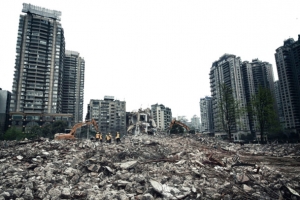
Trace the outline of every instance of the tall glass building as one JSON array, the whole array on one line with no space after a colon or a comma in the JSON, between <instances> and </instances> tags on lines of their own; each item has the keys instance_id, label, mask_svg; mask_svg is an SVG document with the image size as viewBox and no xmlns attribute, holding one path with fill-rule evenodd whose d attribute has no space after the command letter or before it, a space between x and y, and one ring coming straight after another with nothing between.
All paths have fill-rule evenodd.
<instances>
[{"instance_id":1,"label":"tall glass building","mask_svg":"<svg viewBox=\"0 0 300 200\"><path fill-rule=\"evenodd\" d=\"M280 97L280 101L282 105L282 110L284 119L284 126L287 132L291 132L300 133L300 105L299 101L300 97L300 35L298 35L298 39L296 42L292 37L284 41L284 45L276 49L275 57L278 74L279 82Z\"/></svg>"},{"instance_id":2,"label":"tall glass building","mask_svg":"<svg viewBox=\"0 0 300 200\"><path fill-rule=\"evenodd\" d=\"M22 12L27 13L20 15L17 41L15 67L12 90L10 110L12 112L37 113L62 113L62 94L63 64L65 53L65 44L64 31L61 25L60 20L61 12L47 9L24 3Z\"/></svg>"},{"instance_id":3,"label":"tall glass building","mask_svg":"<svg viewBox=\"0 0 300 200\"><path fill-rule=\"evenodd\" d=\"M230 88L231 88L233 97L235 101L239 103L238 105L238 109L246 109L246 103L244 87L241 64L242 64L241 58L231 54L225 54L216 61L214 61L210 70L210 85L212 98L213 120L215 136L222 136L225 132L223 127L222 114L220 111L219 107L221 100L221 94L220 85L223 84ZM242 134L247 134L250 132L248 116L244 113L235 118L235 120L230 127L233 135L234 140L239 140Z\"/></svg>"},{"instance_id":4,"label":"tall glass building","mask_svg":"<svg viewBox=\"0 0 300 200\"><path fill-rule=\"evenodd\" d=\"M63 84L62 107L62 113L68 113L73 114L75 123L82 121L83 113L83 107L84 85L84 79L85 63L84 59L80 57L78 52L74 51L70 51L66 50L65 55L64 63Z\"/></svg>"}]
</instances>

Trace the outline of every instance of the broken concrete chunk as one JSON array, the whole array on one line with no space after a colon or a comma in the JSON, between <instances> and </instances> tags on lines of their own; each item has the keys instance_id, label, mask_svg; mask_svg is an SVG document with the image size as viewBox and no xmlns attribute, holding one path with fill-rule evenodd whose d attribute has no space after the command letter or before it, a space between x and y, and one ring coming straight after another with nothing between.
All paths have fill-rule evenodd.
<instances>
[{"instance_id":1,"label":"broken concrete chunk","mask_svg":"<svg viewBox=\"0 0 300 200\"><path fill-rule=\"evenodd\" d=\"M149 193L147 193L143 195L141 200L154 200L154 197Z\"/></svg>"},{"instance_id":2,"label":"broken concrete chunk","mask_svg":"<svg viewBox=\"0 0 300 200\"><path fill-rule=\"evenodd\" d=\"M129 169L133 167L137 164L137 161L128 161L130 162L122 163L120 166L120 168L125 169Z\"/></svg>"},{"instance_id":3,"label":"broken concrete chunk","mask_svg":"<svg viewBox=\"0 0 300 200\"><path fill-rule=\"evenodd\" d=\"M21 155L17 156L18 161L19 160L22 160L23 158L23 156L19 156Z\"/></svg>"},{"instance_id":4,"label":"broken concrete chunk","mask_svg":"<svg viewBox=\"0 0 300 200\"><path fill-rule=\"evenodd\" d=\"M51 153L44 151L43 151L42 154L46 156L47 156Z\"/></svg>"},{"instance_id":5,"label":"broken concrete chunk","mask_svg":"<svg viewBox=\"0 0 300 200\"><path fill-rule=\"evenodd\" d=\"M154 180L149 180L150 183L154 190L159 193L162 194L163 190L162 184Z\"/></svg>"},{"instance_id":6,"label":"broken concrete chunk","mask_svg":"<svg viewBox=\"0 0 300 200\"><path fill-rule=\"evenodd\" d=\"M174 164L178 165L181 165L185 163L187 161L185 160L181 160L176 163Z\"/></svg>"},{"instance_id":7,"label":"broken concrete chunk","mask_svg":"<svg viewBox=\"0 0 300 200\"><path fill-rule=\"evenodd\" d=\"M63 188L61 194L61 198L65 198L69 199L71 197L71 193L70 188Z\"/></svg>"},{"instance_id":8,"label":"broken concrete chunk","mask_svg":"<svg viewBox=\"0 0 300 200\"><path fill-rule=\"evenodd\" d=\"M243 184L243 188L245 192L249 192L253 191L253 189L247 185L245 184Z\"/></svg>"},{"instance_id":9,"label":"broken concrete chunk","mask_svg":"<svg viewBox=\"0 0 300 200\"><path fill-rule=\"evenodd\" d=\"M237 174L237 181L241 183L245 183L249 181L250 179L244 174Z\"/></svg>"},{"instance_id":10,"label":"broken concrete chunk","mask_svg":"<svg viewBox=\"0 0 300 200\"><path fill-rule=\"evenodd\" d=\"M93 164L89 166L88 169L90 171L94 172L98 172L101 166L99 165L97 165Z\"/></svg>"},{"instance_id":11,"label":"broken concrete chunk","mask_svg":"<svg viewBox=\"0 0 300 200\"><path fill-rule=\"evenodd\" d=\"M105 166L105 167L110 173L114 173L114 172L109 166Z\"/></svg>"},{"instance_id":12,"label":"broken concrete chunk","mask_svg":"<svg viewBox=\"0 0 300 200\"><path fill-rule=\"evenodd\" d=\"M125 185L132 183L127 181L122 180L118 180L113 183L116 184L118 186L127 186Z\"/></svg>"}]
</instances>

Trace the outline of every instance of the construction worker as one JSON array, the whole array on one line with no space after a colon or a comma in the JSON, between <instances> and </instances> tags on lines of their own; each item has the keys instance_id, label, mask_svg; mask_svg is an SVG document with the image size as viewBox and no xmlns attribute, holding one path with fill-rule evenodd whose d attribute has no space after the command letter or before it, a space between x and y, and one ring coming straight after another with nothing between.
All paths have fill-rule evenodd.
<instances>
[{"instance_id":1,"label":"construction worker","mask_svg":"<svg viewBox=\"0 0 300 200\"><path fill-rule=\"evenodd\" d=\"M116 136L115 138L117 143L121 142L120 141L120 133L118 132L117 131Z\"/></svg>"},{"instance_id":2,"label":"construction worker","mask_svg":"<svg viewBox=\"0 0 300 200\"><path fill-rule=\"evenodd\" d=\"M106 141L107 143L111 143L111 134L110 133L106 135Z\"/></svg>"},{"instance_id":3,"label":"construction worker","mask_svg":"<svg viewBox=\"0 0 300 200\"><path fill-rule=\"evenodd\" d=\"M100 137L100 133L98 132L97 132L95 137L97 142L98 140L99 142Z\"/></svg>"}]
</instances>

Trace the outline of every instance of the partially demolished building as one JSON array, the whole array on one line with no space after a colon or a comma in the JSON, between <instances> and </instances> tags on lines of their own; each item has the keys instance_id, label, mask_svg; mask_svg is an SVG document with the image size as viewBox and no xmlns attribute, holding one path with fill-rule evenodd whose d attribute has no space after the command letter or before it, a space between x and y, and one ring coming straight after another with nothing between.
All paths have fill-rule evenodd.
<instances>
[{"instance_id":1,"label":"partially demolished building","mask_svg":"<svg viewBox=\"0 0 300 200\"><path fill-rule=\"evenodd\" d=\"M136 135L142 133L155 134L156 130L156 124L151 115L151 110L148 108L144 110L141 108L137 111L131 111L133 112L129 113L128 119L129 117L129 125L127 131L129 133L135 134Z\"/></svg>"}]
</instances>

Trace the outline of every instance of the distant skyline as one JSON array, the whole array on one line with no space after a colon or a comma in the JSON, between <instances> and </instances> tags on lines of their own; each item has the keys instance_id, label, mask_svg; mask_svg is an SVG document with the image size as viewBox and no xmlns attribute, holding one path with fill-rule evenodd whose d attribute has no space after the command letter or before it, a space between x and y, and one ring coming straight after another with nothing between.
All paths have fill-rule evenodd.
<instances>
[{"instance_id":1,"label":"distant skyline","mask_svg":"<svg viewBox=\"0 0 300 200\"><path fill-rule=\"evenodd\" d=\"M189 120L195 115L200 116L199 99L210 95L209 74L211 64L226 53L241 57L242 61L251 61L256 58L272 64L275 77L277 81L277 72L274 54L276 49L283 45L283 41L289 38L297 39L300 33L299 14L300 1L295 0L279 1L240 1L236 0L224 1L219 0L203 1L152 0L138 1L123 1L119 0L101 1L94 0L88 1L73 0L72 2L55 0L49 1L40 0L24 1L17 0L13 1L5 0L1 2L4 7L0 15L0 23L2 27L0 34L0 67L1 73L0 88L11 91L13 78L19 17L22 12L22 4L27 3L62 12L61 21L64 30L67 50L77 51L85 60L84 117L90 99L102 99L106 95L113 96L117 99L126 101L126 110L130 111L149 107L153 104L163 104L172 109L173 117L184 116Z\"/></svg>"}]
</instances>

